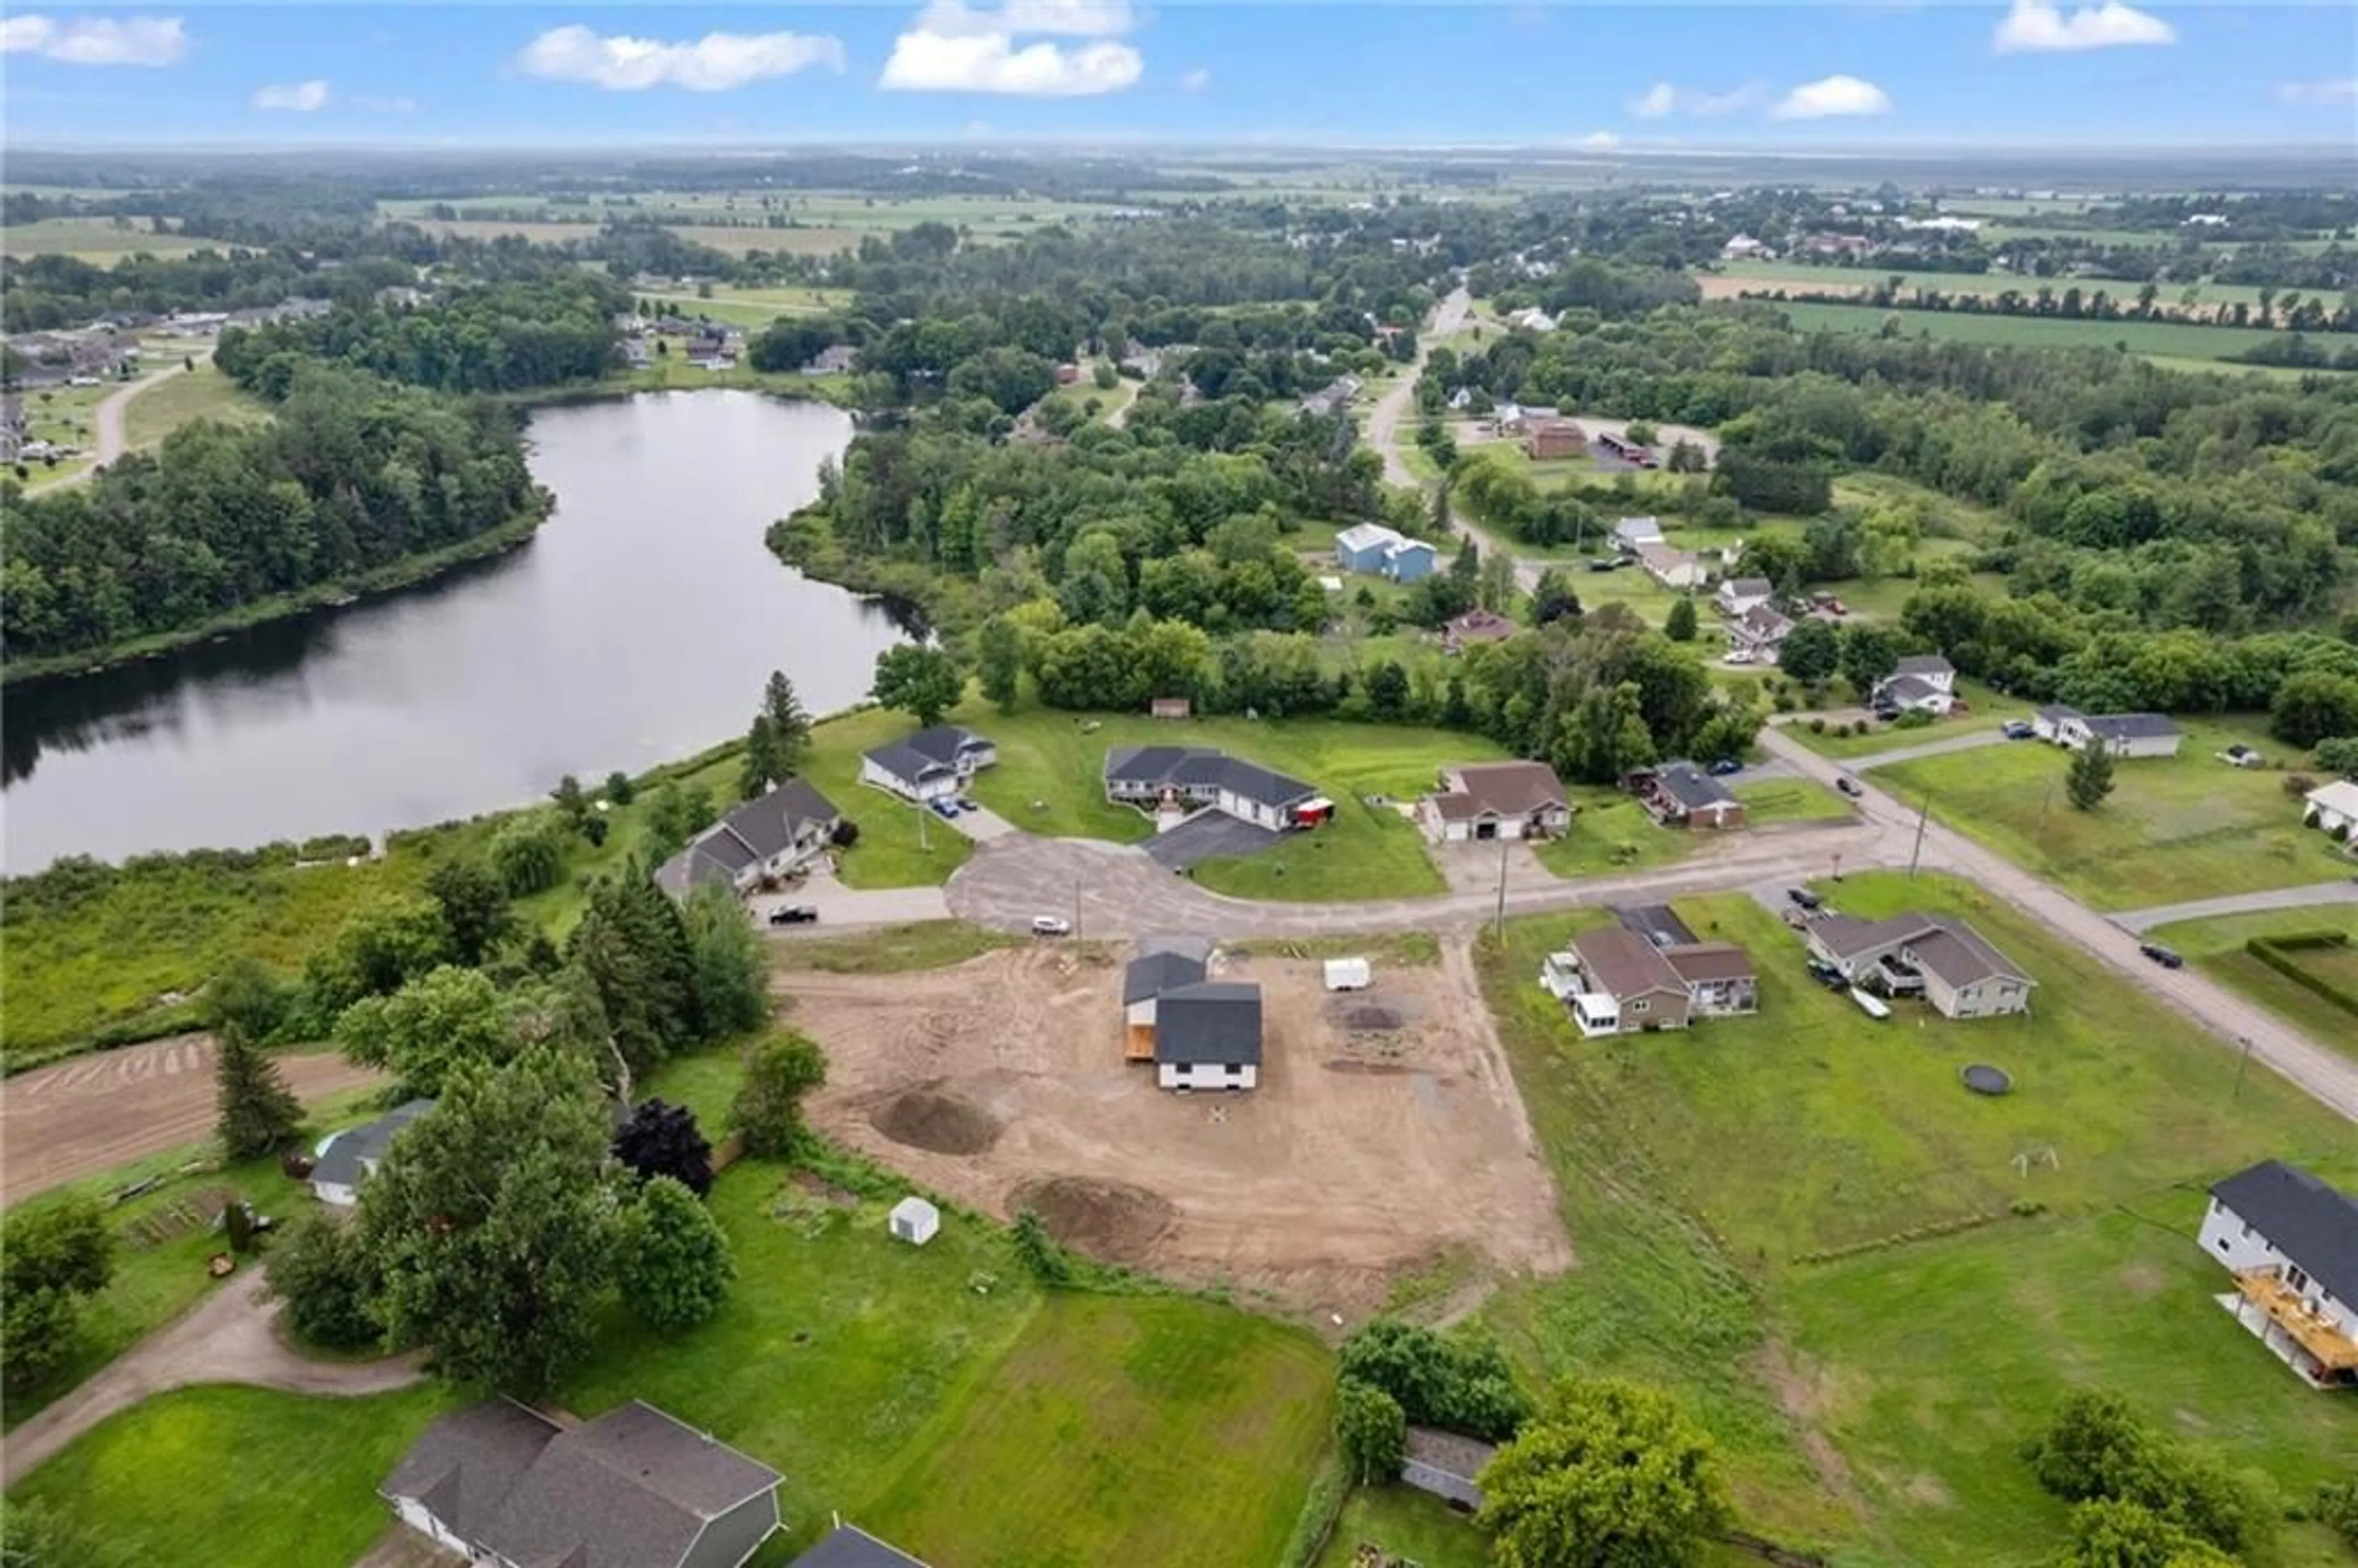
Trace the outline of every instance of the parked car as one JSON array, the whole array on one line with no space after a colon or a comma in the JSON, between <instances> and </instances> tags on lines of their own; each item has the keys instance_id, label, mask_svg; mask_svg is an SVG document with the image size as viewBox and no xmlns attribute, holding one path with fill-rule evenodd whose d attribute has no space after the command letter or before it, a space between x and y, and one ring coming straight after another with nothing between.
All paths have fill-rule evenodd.
<instances>
[{"instance_id":1,"label":"parked car","mask_svg":"<svg viewBox=\"0 0 2358 1568\"><path fill-rule=\"evenodd\" d=\"M1806 911L1814 911L1820 908L1823 902L1822 896L1805 888L1795 887L1789 890L1788 895L1791 903Z\"/></svg>"},{"instance_id":2,"label":"parked car","mask_svg":"<svg viewBox=\"0 0 2358 1568\"><path fill-rule=\"evenodd\" d=\"M807 905L786 905L774 908L769 913L768 923L773 925L782 925L817 923L819 917L818 912L815 907Z\"/></svg>"},{"instance_id":3,"label":"parked car","mask_svg":"<svg viewBox=\"0 0 2358 1568\"><path fill-rule=\"evenodd\" d=\"M2148 942L2140 945L2140 952L2152 961L2166 968L2174 969L2181 968L2185 962L2182 956L2169 946L2157 943Z\"/></svg>"},{"instance_id":4,"label":"parked car","mask_svg":"<svg viewBox=\"0 0 2358 1568\"><path fill-rule=\"evenodd\" d=\"M958 806L951 799L936 796L928 803L931 809L937 815L946 819L954 820L959 813Z\"/></svg>"},{"instance_id":5,"label":"parked car","mask_svg":"<svg viewBox=\"0 0 2358 1568\"><path fill-rule=\"evenodd\" d=\"M981 809L978 802L970 797L959 796L957 803L961 812L969 813L977 812Z\"/></svg>"},{"instance_id":6,"label":"parked car","mask_svg":"<svg viewBox=\"0 0 2358 1568\"><path fill-rule=\"evenodd\" d=\"M1816 981L1830 990L1847 990L1851 989L1849 982L1834 966L1813 957L1808 960L1808 971Z\"/></svg>"},{"instance_id":7,"label":"parked car","mask_svg":"<svg viewBox=\"0 0 2358 1568\"><path fill-rule=\"evenodd\" d=\"M1706 770L1709 774L1715 776L1728 776L1742 771L1744 764L1740 760L1730 758L1724 758L1709 763Z\"/></svg>"},{"instance_id":8,"label":"parked car","mask_svg":"<svg viewBox=\"0 0 2358 1568\"><path fill-rule=\"evenodd\" d=\"M1847 775L1837 777L1836 786L1839 791L1847 796L1857 798L1863 796L1863 789L1856 780Z\"/></svg>"},{"instance_id":9,"label":"parked car","mask_svg":"<svg viewBox=\"0 0 2358 1568\"><path fill-rule=\"evenodd\" d=\"M1045 914L1034 916L1030 925L1034 935L1050 936L1064 936L1071 934L1071 922L1062 917Z\"/></svg>"},{"instance_id":10,"label":"parked car","mask_svg":"<svg viewBox=\"0 0 2358 1568\"><path fill-rule=\"evenodd\" d=\"M2006 722L2002 728L2002 732L2007 740L2019 740L2034 738L2036 732L2033 725L2029 721L2017 719Z\"/></svg>"},{"instance_id":11,"label":"parked car","mask_svg":"<svg viewBox=\"0 0 2358 1568\"><path fill-rule=\"evenodd\" d=\"M1781 917L1788 925L1797 930L1806 931L1809 924L1809 915L1804 910L1790 907L1781 912Z\"/></svg>"}]
</instances>

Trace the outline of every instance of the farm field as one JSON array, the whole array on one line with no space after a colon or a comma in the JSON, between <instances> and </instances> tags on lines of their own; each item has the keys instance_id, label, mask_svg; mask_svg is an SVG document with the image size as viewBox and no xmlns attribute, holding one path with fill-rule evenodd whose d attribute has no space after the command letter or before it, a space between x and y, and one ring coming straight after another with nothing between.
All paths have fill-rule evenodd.
<instances>
[{"instance_id":1,"label":"farm field","mask_svg":"<svg viewBox=\"0 0 2358 1568\"><path fill-rule=\"evenodd\" d=\"M658 290L634 291L636 298L650 300L691 318L702 316L747 328L763 327L782 316L817 314L844 308L852 297L848 290L805 287L763 288L716 283L709 294Z\"/></svg>"},{"instance_id":2,"label":"farm field","mask_svg":"<svg viewBox=\"0 0 2358 1568\"><path fill-rule=\"evenodd\" d=\"M1931 796L1932 815L2102 909L2136 908L2232 892L2251 892L2347 877L2351 864L2323 835L2300 827L2299 803L2285 796L2279 770L2234 770L2216 762L2212 754L2234 741L2275 748L2258 722L2186 718L2181 754L2172 759L2124 760L2115 767L2115 792L2093 813L2071 809L2061 785L2070 753L2033 740L1902 762L1877 771L1877 782L1913 804Z\"/></svg>"},{"instance_id":3,"label":"farm field","mask_svg":"<svg viewBox=\"0 0 2358 1568\"><path fill-rule=\"evenodd\" d=\"M131 399L124 411L124 438L130 449L144 449L157 445L180 426L206 418L238 425L258 423L271 416L264 405L234 385L209 362L153 384Z\"/></svg>"},{"instance_id":4,"label":"farm field","mask_svg":"<svg viewBox=\"0 0 2358 1568\"><path fill-rule=\"evenodd\" d=\"M0 248L7 255L19 258L39 254L62 254L104 267L124 256L142 253L166 258L184 256L203 249L227 249L221 241L187 239L174 233L151 233L144 218L124 221L134 226L118 230L113 218L49 218L27 224L11 224L0 232Z\"/></svg>"},{"instance_id":5,"label":"farm field","mask_svg":"<svg viewBox=\"0 0 2358 1568\"><path fill-rule=\"evenodd\" d=\"M1479 738L1444 730L1357 725L1317 719L1263 722L1213 717L1176 724L1137 715L1078 715L1034 708L1004 716L974 702L957 714L959 720L998 742L1000 762L975 777L973 795L1018 827L1041 835L1138 842L1152 835L1152 824L1137 810L1105 800L1102 766L1109 747L1158 744L1217 748L1314 785L1336 804L1334 823L1248 859L1199 863L1194 873L1205 886L1240 896L1309 901L1407 896L1444 890L1413 826L1389 808L1362 805L1365 795L1411 799L1431 786L1438 769L1451 762L1496 760L1504 753Z\"/></svg>"},{"instance_id":6,"label":"farm field","mask_svg":"<svg viewBox=\"0 0 2358 1568\"><path fill-rule=\"evenodd\" d=\"M11 1502L35 1501L107 1545L110 1562L208 1564L210 1568L347 1568L387 1526L391 1514L374 1490L416 1436L454 1398L432 1385L365 1399L307 1397L251 1388L212 1385L166 1392L114 1416L59 1453L10 1490Z\"/></svg>"},{"instance_id":7,"label":"farm field","mask_svg":"<svg viewBox=\"0 0 2358 1568\"><path fill-rule=\"evenodd\" d=\"M2174 924L2151 930L2150 938L2177 949L2192 966L2303 1029L2310 1037L2358 1059L2358 1019L2250 955L2244 945L2252 937L2340 930L2358 940L2358 909L2344 905L2274 911ZM2305 968L2358 994L2358 952L2345 949L2302 950L2294 957Z\"/></svg>"},{"instance_id":8,"label":"farm field","mask_svg":"<svg viewBox=\"0 0 2358 1568\"><path fill-rule=\"evenodd\" d=\"M1484 946L1482 976L1541 1141L1555 1167L1583 1267L1557 1280L1506 1287L1480 1314L1530 1371L1631 1375L1675 1388L1722 1443L1747 1526L1782 1540L1836 1547L1835 1561L1947 1568L2045 1563L2061 1544L2064 1507L2030 1487L2014 1452L2045 1401L2081 1383L2158 1391L2154 1416L2239 1462L2277 1467L2293 1487L2358 1453L2358 1413L2321 1406L2203 1298L2210 1271L2192 1238L2197 1186L2271 1153L2350 1174L2349 1143L2341 1123L2280 1085L2251 1077L2235 1098L2234 1057L1967 887L1856 875L1832 892L1839 907L1866 916L1907 906L1956 909L2041 980L2035 1020L1875 1023L1801 973L1798 938L1756 903L1734 896L1678 904L1698 933L1742 942L1760 967L1762 1013L1749 1020L1713 1020L1686 1033L1584 1041L1530 977L1576 921L1559 916L1509 921L1504 946ZM1981 1228L1822 1264L1794 1257L1991 1207L1999 1217ZM2017 1075L2017 1095L1969 1103L1954 1073L1969 1060L1996 1061ZM2294 1532L2284 1564L2333 1562L2318 1532ZM2018 1176L2013 1156L2050 1143L2060 1164ZM2020 1219L2005 1209L2027 1195L2050 1215Z\"/></svg>"},{"instance_id":9,"label":"farm field","mask_svg":"<svg viewBox=\"0 0 2358 1568\"><path fill-rule=\"evenodd\" d=\"M1951 296L1972 294L1994 297L2011 290L2031 298L2043 287L2060 297L2068 288L2078 287L2084 298L2101 290L2116 301L2133 304L2144 282L2131 279L2022 276L2006 273L1965 274L1916 271L1872 265L1844 268L1783 261L1729 261L1720 264L1724 276L1746 287L1824 292L1878 289L1894 276L1902 278L1902 293L1933 289ZM2191 308L2206 313L2219 306L2243 303L2257 308L2261 290L2255 285L2158 283L2157 305L2170 312L2187 310L2187 295L2194 297ZM2027 232L2045 236L2064 233L2112 243L2158 243L2164 236L2113 231L2068 231L2035 228ZM2004 234L2010 236L2026 232L2008 224Z\"/></svg>"},{"instance_id":10,"label":"farm field","mask_svg":"<svg viewBox=\"0 0 2358 1568\"><path fill-rule=\"evenodd\" d=\"M1533 1161L1513 1157L1526 1136L1503 1089L1472 988L1451 965L1384 963L1374 989L1341 1001L1324 993L1318 964L1276 952L1223 956L1218 975L1262 986L1264 1057L1257 1090L1246 1096L1176 1096L1155 1087L1150 1068L1123 1057L1120 951L1050 946L1006 951L923 975L806 974L782 979L796 1024L828 1052L831 1076L809 1104L813 1123L827 1136L962 1204L1006 1217L1031 1206L1059 1239L1098 1260L1301 1311L1354 1320L1388 1300L1397 1279L1455 1254L1501 1271L1556 1271L1569 1261L1546 1180Z\"/></svg>"},{"instance_id":11,"label":"farm field","mask_svg":"<svg viewBox=\"0 0 2358 1568\"><path fill-rule=\"evenodd\" d=\"M2214 362L2276 338L2266 330L2212 327L2184 323L2070 320L2060 319L1900 309L1901 334L1907 337L1928 337L1991 345L2060 348L2125 348L2129 352ZM1873 306L1780 302L1779 306L1799 330L1871 334L1879 332L1892 312Z\"/></svg>"}]
</instances>

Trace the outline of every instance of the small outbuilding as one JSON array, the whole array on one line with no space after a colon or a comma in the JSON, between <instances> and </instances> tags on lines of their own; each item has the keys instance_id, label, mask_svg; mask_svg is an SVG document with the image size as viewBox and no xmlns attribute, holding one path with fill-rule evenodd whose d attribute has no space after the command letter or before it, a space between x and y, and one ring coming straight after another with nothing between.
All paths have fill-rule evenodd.
<instances>
[{"instance_id":1,"label":"small outbuilding","mask_svg":"<svg viewBox=\"0 0 2358 1568\"><path fill-rule=\"evenodd\" d=\"M1324 987L1329 992L1367 989L1371 983L1371 966L1365 957L1349 957L1326 961L1324 966Z\"/></svg>"},{"instance_id":2,"label":"small outbuilding","mask_svg":"<svg viewBox=\"0 0 2358 1568\"><path fill-rule=\"evenodd\" d=\"M937 1207L926 1199L912 1195L899 1201L890 1212L888 1222L890 1233L896 1239L920 1246L929 1242L940 1228L940 1216Z\"/></svg>"},{"instance_id":3,"label":"small outbuilding","mask_svg":"<svg viewBox=\"0 0 2358 1568\"><path fill-rule=\"evenodd\" d=\"M1401 1479L1410 1486L1442 1498L1456 1509L1477 1512L1485 1500L1477 1478L1498 1453L1489 1444L1431 1427L1412 1425L1406 1431Z\"/></svg>"}]
</instances>

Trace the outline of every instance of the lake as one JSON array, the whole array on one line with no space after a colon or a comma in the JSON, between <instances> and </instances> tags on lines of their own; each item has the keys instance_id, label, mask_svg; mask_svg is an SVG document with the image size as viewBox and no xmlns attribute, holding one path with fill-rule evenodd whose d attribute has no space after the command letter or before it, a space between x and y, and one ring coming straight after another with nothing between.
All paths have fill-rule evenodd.
<instances>
[{"instance_id":1,"label":"lake","mask_svg":"<svg viewBox=\"0 0 2358 1568\"><path fill-rule=\"evenodd\" d=\"M904 635L886 608L783 567L762 542L769 524L816 497L821 461L841 456L853 432L849 417L830 406L721 390L654 394L535 412L528 429L534 475L557 497L554 514L525 547L391 595L287 619L128 666L8 690L1 735L6 870L24 874L74 852L114 860L139 851L254 845L331 832L378 834L527 803L570 772L588 781L690 754L745 730L772 668L785 670L814 714L846 707L866 695L875 654Z\"/></svg>"}]
</instances>

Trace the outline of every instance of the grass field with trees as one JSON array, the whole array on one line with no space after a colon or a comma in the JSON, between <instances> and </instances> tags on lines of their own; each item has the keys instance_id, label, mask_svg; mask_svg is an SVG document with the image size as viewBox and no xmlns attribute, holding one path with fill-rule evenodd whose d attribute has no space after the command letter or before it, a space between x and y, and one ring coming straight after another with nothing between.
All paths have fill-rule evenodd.
<instances>
[{"instance_id":1,"label":"grass field with trees","mask_svg":"<svg viewBox=\"0 0 2358 1568\"><path fill-rule=\"evenodd\" d=\"M2245 946L2251 938L2339 930L2358 941L2358 910L2344 905L2280 910L2178 923L2153 929L2147 935L2176 949L2199 969L2292 1022L2314 1039L2358 1059L2358 1019L2254 957ZM2358 957L2345 948L2305 950L2292 956L2303 967L2358 994Z\"/></svg>"},{"instance_id":2,"label":"grass field with trees","mask_svg":"<svg viewBox=\"0 0 2358 1568\"><path fill-rule=\"evenodd\" d=\"M270 416L267 408L257 399L237 388L210 362L200 362L194 370L173 374L135 395L124 408L124 434L127 446L134 450L155 447L180 426L203 418L241 425L257 423Z\"/></svg>"},{"instance_id":3,"label":"grass field with trees","mask_svg":"<svg viewBox=\"0 0 2358 1568\"><path fill-rule=\"evenodd\" d=\"M1799 330L1876 335L1896 318L1901 338L1925 337L1978 344L2033 348L2124 348L2131 353L2212 362L2212 368L2234 371L2243 367L2216 362L2280 338L2275 330L2164 321L2112 321L1911 309L1890 310L1875 306L1793 301L1775 302Z\"/></svg>"}]
</instances>

